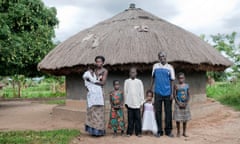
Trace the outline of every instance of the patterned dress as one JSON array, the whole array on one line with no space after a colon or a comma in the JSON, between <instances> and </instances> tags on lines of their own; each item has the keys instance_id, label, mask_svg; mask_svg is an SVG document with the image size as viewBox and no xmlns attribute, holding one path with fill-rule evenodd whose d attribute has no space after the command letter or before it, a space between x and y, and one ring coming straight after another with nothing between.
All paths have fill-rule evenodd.
<instances>
[{"instance_id":1,"label":"patterned dress","mask_svg":"<svg viewBox=\"0 0 240 144\"><path fill-rule=\"evenodd\" d=\"M125 127L124 117L124 113L123 108L119 107L123 104L123 92L121 91L113 91L112 93L111 91L110 99L111 103L112 103L110 112L110 116L109 123L108 127L114 130L115 131L119 130L124 131Z\"/></svg>"},{"instance_id":2,"label":"patterned dress","mask_svg":"<svg viewBox=\"0 0 240 144\"><path fill-rule=\"evenodd\" d=\"M174 114L173 119L176 121L185 122L189 120L191 120L191 116L189 104L188 105L187 102L189 100L189 96L187 92L189 88L189 85L187 84L185 84L182 86L178 84L177 86L176 84L176 100L180 103L182 103L187 104L186 107L184 108L180 108L178 104L176 103L178 102L175 102L174 109Z\"/></svg>"}]
</instances>

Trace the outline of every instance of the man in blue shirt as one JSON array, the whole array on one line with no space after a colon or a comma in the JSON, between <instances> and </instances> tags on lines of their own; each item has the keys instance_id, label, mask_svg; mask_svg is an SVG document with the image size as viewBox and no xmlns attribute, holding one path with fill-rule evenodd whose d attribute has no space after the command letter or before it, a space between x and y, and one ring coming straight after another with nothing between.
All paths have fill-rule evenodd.
<instances>
[{"instance_id":1,"label":"man in blue shirt","mask_svg":"<svg viewBox=\"0 0 240 144\"><path fill-rule=\"evenodd\" d=\"M162 103L164 103L165 119L165 134L170 137L174 137L175 136L171 133L172 129L172 109L173 89L173 82L175 79L175 74L174 69L171 65L167 63L166 58L167 56L165 52L159 52L158 56L160 63L158 63L154 64L152 72L152 76L151 89L153 89L153 85L154 85L154 89L155 97L154 103L156 119L158 127L158 132L156 136L159 137L163 135L162 124Z\"/></svg>"}]
</instances>

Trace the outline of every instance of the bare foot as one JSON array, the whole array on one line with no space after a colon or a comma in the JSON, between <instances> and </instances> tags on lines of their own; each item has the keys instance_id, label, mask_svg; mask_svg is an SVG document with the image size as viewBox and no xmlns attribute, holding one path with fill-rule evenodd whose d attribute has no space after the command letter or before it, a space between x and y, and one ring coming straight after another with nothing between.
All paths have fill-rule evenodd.
<instances>
[{"instance_id":1,"label":"bare foot","mask_svg":"<svg viewBox=\"0 0 240 144\"><path fill-rule=\"evenodd\" d=\"M184 137L190 137L184 133L183 134Z\"/></svg>"},{"instance_id":2,"label":"bare foot","mask_svg":"<svg viewBox=\"0 0 240 144\"><path fill-rule=\"evenodd\" d=\"M79 136L77 137L78 141L81 141L81 137Z\"/></svg>"}]
</instances>

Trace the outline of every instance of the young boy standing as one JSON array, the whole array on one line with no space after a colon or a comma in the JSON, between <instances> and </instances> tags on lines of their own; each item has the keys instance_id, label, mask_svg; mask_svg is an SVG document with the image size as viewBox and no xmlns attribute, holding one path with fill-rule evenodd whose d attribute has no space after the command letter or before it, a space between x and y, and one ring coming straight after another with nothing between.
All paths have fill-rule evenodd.
<instances>
[{"instance_id":1,"label":"young boy standing","mask_svg":"<svg viewBox=\"0 0 240 144\"><path fill-rule=\"evenodd\" d=\"M143 84L141 80L136 78L137 74L137 69L133 67L130 70L130 74L129 72L130 78L124 81L124 96L125 104L127 108L128 112L128 123L127 132L127 136L131 136L133 133L134 128L135 130L135 135L139 137L141 137L142 133L141 126L141 114L140 110L141 106L144 102L144 91Z\"/></svg>"}]
</instances>

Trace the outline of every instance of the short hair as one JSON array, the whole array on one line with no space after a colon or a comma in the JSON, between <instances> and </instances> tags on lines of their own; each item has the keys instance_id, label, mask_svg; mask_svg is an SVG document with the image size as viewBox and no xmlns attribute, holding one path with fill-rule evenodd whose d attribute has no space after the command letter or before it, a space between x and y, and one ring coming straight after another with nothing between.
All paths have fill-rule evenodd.
<instances>
[{"instance_id":1,"label":"short hair","mask_svg":"<svg viewBox=\"0 0 240 144\"><path fill-rule=\"evenodd\" d=\"M163 51L160 51L158 54L159 57L160 55L161 54L165 54L163 55L167 56L167 53Z\"/></svg>"},{"instance_id":2,"label":"short hair","mask_svg":"<svg viewBox=\"0 0 240 144\"><path fill-rule=\"evenodd\" d=\"M148 90L147 89L146 94L151 93L153 97L153 91L152 90Z\"/></svg>"},{"instance_id":3,"label":"short hair","mask_svg":"<svg viewBox=\"0 0 240 144\"><path fill-rule=\"evenodd\" d=\"M121 83L120 82L119 80L113 80L113 85L117 84L115 83L117 82Z\"/></svg>"},{"instance_id":4,"label":"short hair","mask_svg":"<svg viewBox=\"0 0 240 144\"><path fill-rule=\"evenodd\" d=\"M96 59L101 59L103 63L105 62L105 58L104 57L99 55L100 56L96 56L95 58L95 62L98 60Z\"/></svg>"},{"instance_id":5,"label":"short hair","mask_svg":"<svg viewBox=\"0 0 240 144\"><path fill-rule=\"evenodd\" d=\"M178 79L180 76L184 76L186 75L182 72L179 72L177 75Z\"/></svg>"}]
</instances>

